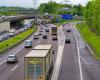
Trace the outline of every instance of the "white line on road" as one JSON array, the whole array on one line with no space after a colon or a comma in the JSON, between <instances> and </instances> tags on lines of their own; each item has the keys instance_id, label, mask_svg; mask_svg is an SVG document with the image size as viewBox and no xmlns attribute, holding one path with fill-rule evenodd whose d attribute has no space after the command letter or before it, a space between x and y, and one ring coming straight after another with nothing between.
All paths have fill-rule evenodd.
<instances>
[{"instance_id":1,"label":"white line on road","mask_svg":"<svg viewBox=\"0 0 100 80\"><path fill-rule=\"evenodd\" d=\"M80 80L83 80L83 76L82 69L80 56L79 47L78 41L75 33L71 25L71 28L75 37L76 42L77 46L77 50L78 56L79 66L80 76Z\"/></svg>"},{"instance_id":2,"label":"white line on road","mask_svg":"<svg viewBox=\"0 0 100 80\"><path fill-rule=\"evenodd\" d=\"M38 41L37 44L41 42L39 41Z\"/></svg>"},{"instance_id":3,"label":"white line on road","mask_svg":"<svg viewBox=\"0 0 100 80\"><path fill-rule=\"evenodd\" d=\"M4 61L0 63L0 65L1 65L7 61L5 59Z\"/></svg>"},{"instance_id":4,"label":"white line on road","mask_svg":"<svg viewBox=\"0 0 100 80\"><path fill-rule=\"evenodd\" d=\"M21 47L16 53L15 51L15 55L21 51L24 47Z\"/></svg>"},{"instance_id":5,"label":"white line on road","mask_svg":"<svg viewBox=\"0 0 100 80\"><path fill-rule=\"evenodd\" d=\"M19 66L17 65L15 66L10 70L13 71Z\"/></svg>"}]
</instances>

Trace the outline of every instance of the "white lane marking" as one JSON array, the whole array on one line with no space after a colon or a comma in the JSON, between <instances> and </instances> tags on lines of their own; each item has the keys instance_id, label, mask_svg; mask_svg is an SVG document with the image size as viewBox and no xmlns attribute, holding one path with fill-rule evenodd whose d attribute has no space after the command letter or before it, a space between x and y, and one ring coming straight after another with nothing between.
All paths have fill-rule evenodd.
<instances>
[{"instance_id":1,"label":"white lane marking","mask_svg":"<svg viewBox=\"0 0 100 80\"><path fill-rule=\"evenodd\" d=\"M0 63L0 65L1 65L7 61L5 59L4 61Z\"/></svg>"},{"instance_id":2,"label":"white lane marking","mask_svg":"<svg viewBox=\"0 0 100 80\"><path fill-rule=\"evenodd\" d=\"M15 55L21 51L24 47L21 47L16 53L15 51Z\"/></svg>"},{"instance_id":3,"label":"white lane marking","mask_svg":"<svg viewBox=\"0 0 100 80\"><path fill-rule=\"evenodd\" d=\"M17 65L15 66L10 70L13 71L19 66Z\"/></svg>"},{"instance_id":4,"label":"white lane marking","mask_svg":"<svg viewBox=\"0 0 100 80\"><path fill-rule=\"evenodd\" d=\"M79 65L80 76L80 80L83 80L83 76L81 63L80 57L79 46L77 38L75 33L71 25L71 28L75 37L76 42L77 46L78 59Z\"/></svg>"},{"instance_id":5,"label":"white lane marking","mask_svg":"<svg viewBox=\"0 0 100 80\"><path fill-rule=\"evenodd\" d=\"M60 68L62 57L65 43L60 40L61 39L66 38L65 37L63 31L61 31L61 32L64 37L62 38L60 37L62 36L58 36L58 46L59 44L58 49L56 61L54 67L53 75L52 76L51 80L57 80ZM61 43L62 43L62 44L61 45Z\"/></svg>"},{"instance_id":6,"label":"white lane marking","mask_svg":"<svg viewBox=\"0 0 100 80\"><path fill-rule=\"evenodd\" d=\"M39 41L38 41L37 44L41 42Z\"/></svg>"},{"instance_id":7,"label":"white lane marking","mask_svg":"<svg viewBox=\"0 0 100 80\"><path fill-rule=\"evenodd\" d=\"M14 53L16 54L24 48L25 47L21 47L17 52ZM0 63L0 65L1 65L7 61L6 59Z\"/></svg>"}]
</instances>

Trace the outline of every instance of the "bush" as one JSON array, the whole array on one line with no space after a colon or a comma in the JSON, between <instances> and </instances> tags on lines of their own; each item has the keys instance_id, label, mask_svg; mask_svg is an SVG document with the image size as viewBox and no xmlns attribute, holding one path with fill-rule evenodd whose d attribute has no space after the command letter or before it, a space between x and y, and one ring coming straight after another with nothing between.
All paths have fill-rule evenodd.
<instances>
[{"instance_id":1,"label":"bush","mask_svg":"<svg viewBox=\"0 0 100 80\"><path fill-rule=\"evenodd\" d=\"M4 51L13 46L17 44L26 38L30 35L35 31L38 29L35 27L32 28L24 32L19 34L20 35L17 35L14 37L2 42L0 42L0 54Z\"/></svg>"},{"instance_id":2,"label":"bush","mask_svg":"<svg viewBox=\"0 0 100 80\"><path fill-rule=\"evenodd\" d=\"M83 25L83 27L80 27L80 24L77 25L77 27L84 38L89 45L91 46L95 53L94 52L94 56L96 56L96 58L100 59L100 36L96 35L96 33L92 32L90 28L90 27L87 26L85 22Z\"/></svg>"}]
</instances>

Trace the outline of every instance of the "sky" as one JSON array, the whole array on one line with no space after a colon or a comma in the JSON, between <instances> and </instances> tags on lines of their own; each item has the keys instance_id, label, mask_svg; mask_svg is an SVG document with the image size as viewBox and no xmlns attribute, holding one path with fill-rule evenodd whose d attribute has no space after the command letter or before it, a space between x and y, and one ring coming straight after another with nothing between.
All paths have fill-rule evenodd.
<instances>
[{"instance_id":1,"label":"sky","mask_svg":"<svg viewBox=\"0 0 100 80\"><path fill-rule=\"evenodd\" d=\"M34 7L33 0L0 0L0 6L15 6L26 7L30 8ZM80 4L85 5L86 4L88 0L69 0L70 2L68 3L75 4ZM46 2L51 1L49 0L36 0L36 4L37 8L41 3L48 3ZM64 0L51 0L54 1L58 3L63 3Z\"/></svg>"}]
</instances>

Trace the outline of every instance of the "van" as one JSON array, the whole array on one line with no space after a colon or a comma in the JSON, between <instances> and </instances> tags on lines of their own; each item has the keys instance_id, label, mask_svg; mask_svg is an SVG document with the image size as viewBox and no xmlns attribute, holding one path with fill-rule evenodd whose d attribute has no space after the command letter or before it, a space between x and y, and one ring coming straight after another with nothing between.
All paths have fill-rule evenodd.
<instances>
[{"instance_id":1,"label":"van","mask_svg":"<svg viewBox=\"0 0 100 80\"><path fill-rule=\"evenodd\" d=\"M32 47L32 40L26 40L24 44L24 46L25 48L30 47Z\"/></svg>"}]
</instances>

